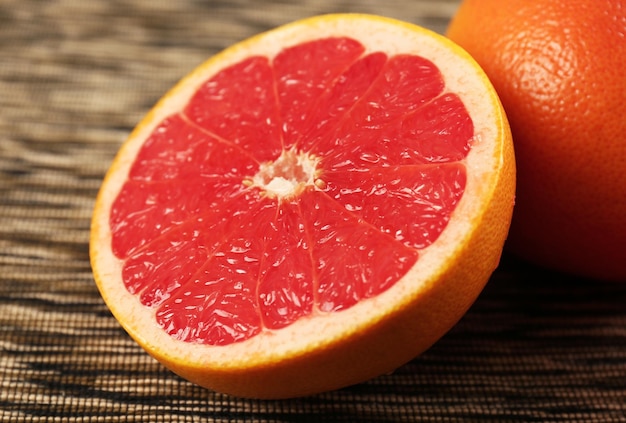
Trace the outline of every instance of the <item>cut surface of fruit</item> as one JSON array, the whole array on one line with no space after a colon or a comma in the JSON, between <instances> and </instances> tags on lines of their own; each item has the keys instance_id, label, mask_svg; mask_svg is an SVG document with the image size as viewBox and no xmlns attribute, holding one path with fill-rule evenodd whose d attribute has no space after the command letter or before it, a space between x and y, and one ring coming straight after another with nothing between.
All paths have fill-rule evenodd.
<instances>
[{"instance_id":1,"label":"cut surface of fruit","mask_svg":"<svg viewBox=\"0 0 626 423\"><path fill-rule=\"evenodd\" d=\"M198 384L234 395L273 398L303 395L341 387L393 370L430 346L452 326L470 306L496 267L511 217L515 184L514 162L507 122L490 82L467 54L438 34L402 22L365 15L326 15L290 24L235 45L206 62L170 91L136 128L118 154L105 179L95 207L90 247L95 278L106 304L130 335L158 360L178 374Z\"/></svg>"}]
</instances>

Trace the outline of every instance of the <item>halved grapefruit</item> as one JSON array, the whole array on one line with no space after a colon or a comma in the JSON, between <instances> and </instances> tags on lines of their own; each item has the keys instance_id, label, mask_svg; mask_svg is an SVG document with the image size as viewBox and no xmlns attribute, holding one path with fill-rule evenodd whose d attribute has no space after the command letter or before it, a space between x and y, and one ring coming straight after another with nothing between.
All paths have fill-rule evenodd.
<instances>
[{"instance_id":1,"label":"halved grapefruit","mask_svg":"<svg viewBox=\"0 0 626 423\"><path fill-rule=\"evenodd\" d=\"M140 123L120 150L104 180L95 207L89 248L96 283L108 307L127 332L150 354L180 376L208 388L242 397L279 398L305 395L347 386L393 370L425 350L451 328L471 306L497 265L510 222L514 200L515 170L509 127L495 91L477 64L461 48L439 35L411 24L369 15L340 14L315 17L289 24L238 44L213 57L176 85Z\"/></svg>"}]
</instances>

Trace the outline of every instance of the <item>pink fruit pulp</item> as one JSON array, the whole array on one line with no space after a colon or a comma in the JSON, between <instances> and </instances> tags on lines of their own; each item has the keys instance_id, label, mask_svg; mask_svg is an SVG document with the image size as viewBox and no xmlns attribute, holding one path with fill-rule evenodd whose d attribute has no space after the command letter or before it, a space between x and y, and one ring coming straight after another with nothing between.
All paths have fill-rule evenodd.
<instances>
[{"instance_id":1,"label":"pink fruit pulp","mask_svg":"<svg viewBox=\"0 0 626 423\"><path fill-rule=\"evenodd\" d=\"M154 307L157 322L176 339L213 345L225 345L252 337L264 330L277 330L311 314L341 311L388 289L416 263L420 251L439 238L463 193L466 177L463 161L471 146L473 124L459 97L447 91L438 67L426 59L413 55L388 56L380 52L365 54L362 44L346 37L320 39L287 48L272 59L256 55L221 71L203 83L184 109L161 122L144 143L112 208L110 220L113 253L123 262L123 279L127 289L149 307ZM250 183L263 167L300 187L292 196L269 195L263 187ZM312 175L295 165L295 158L306 158L316 164ZM279 159L287 151L293 153L279 170Z\"/></svg>"}]
</instances>

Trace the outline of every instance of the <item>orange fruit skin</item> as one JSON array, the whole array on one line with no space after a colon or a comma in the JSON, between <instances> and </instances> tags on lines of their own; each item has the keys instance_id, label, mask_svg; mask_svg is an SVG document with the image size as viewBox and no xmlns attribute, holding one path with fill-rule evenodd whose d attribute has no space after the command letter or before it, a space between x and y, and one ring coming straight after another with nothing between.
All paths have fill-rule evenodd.
<instances>
[{"instance_id":1,"label":"orange fruit skin","mask_svg":"<svg viewBox=\"0 0 626 423\"><path fill-rule=\"evenodd\" d=\"M623 110L626 100L626 2L619 0L464 0L451 22L446 35L467 50L485 70L498 92L510 122L515 147L518 175L516 204L510 233L506 248L519 256L542 266L585 277L626 282L626 126Z\"/></svg>"}]
</instances>

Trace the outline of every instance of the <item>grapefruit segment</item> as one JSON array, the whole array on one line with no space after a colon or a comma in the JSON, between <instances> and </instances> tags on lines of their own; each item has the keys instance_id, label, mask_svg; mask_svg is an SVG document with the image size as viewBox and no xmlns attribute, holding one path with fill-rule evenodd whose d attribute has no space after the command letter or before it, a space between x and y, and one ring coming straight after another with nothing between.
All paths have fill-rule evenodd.
<instances>
[{"instance_id":1,"label":"grapefruit segment","mask_svg":"<svg viewBox=\"0 0 626 423\"><path fill-rule=\"evenodd\" d=\"M429 166L419 165L386 167L356 172L331 172L327 174L329 180L326 191L334 200L382 232L388 234L406 245L418 249L423 249L433 242L445 228L456 205L460 201L465 185L466 176L464 167L456 163L447 165Z\"/></svg>"},{"instance_id":2,"label":"grapefruit segment","mask_svg":"<svg viewBox=\"0 0 626 423\"><path fill-rule=\"evenodd\" d=\"M306 123L312 123L308 119L310 115L320 108L310 107L317 102L319 97L331 86L336 78L344 72L360 57L364 50L363 45L353 39L346 37L330 37L309 41L286 48L279 53L273 61L277 96L280 110L284 141L283 148L288 149L303 139L306 128Z\"/></svg>"},{"instance_id":3,"label":"grapefruit segment","mask_svg":"<svg viewBox=\"0 0 626 423\"><path fill-rule=\"evenodd\" d=\"M301 196L300 203L304 219L309 224L307 229L312 239L312 252L317 282L316 293L318 310L325 312L342 310L352 306L362 300L379 294L388 288L409 270L417 258L417 252L407 248L366 221L355 216L329 197L321 193L313 191Z\"/></svg>"},{"instance_id":4,"label":"grapefruit segment","mask_svg":"<svg viewBox=\"0 0 626 423\"><path fill-rule=\"evenodd\" d=\"M333 135L333 131L360 98L364 96L370 87L379 76L387 60L387 55L381 52L375 52L367 55L357 60L337 78L327 88L314 102L314 107L309 106L308 119L301 121L302 126L297 132L302 135L298 138L298 146L305 151L311 150L313 145L319 143L321 139L325 139L326 144L335 140L328 135ZM321 152L325 148L319 148Z\"/></svg>"},{"instance_id":5,"label":"grapefruit segment","mask_svg":"<svg viewBox=\"0 0 626 423\"><path fill-rule=\"evenodd\" d=\"M262 203L256 202L247 206L229 222L224 222L225 231L219 230L207 237L210 244L216 245L199 270L170 298L159 306L156 315L159 325L176 339L183 341L214 345L225 345L246 339L259 333L261 329L261 322L257 307L257 281L262 252L259 244L261 240L250 236L256 224L263 226L272 212Z\"/></svg>"},{"instance_id":6,"label":"grapefruit segment","mask_svg":"<svg viewBox=\"0 0 626 423\"><path fill-rule=\"evenodd\" d=\"M515 183L514 162L508 126L496 94L481 70L469 56L446 39L424 29L393 20L363 15L330 15L297 22L239 44L214 57L181 82L146 116L119 152L104 181L94 210L90 251L95 280L109 308L131 336L151 354L175 372L203 386L237 395L270 398L297 396L345 386L391 370L428 348L462 316L481 290L497 264L511 216Z\"/></svg>"},{"instance_id":7,"label":"grapefruit segment","mask_svg":"<svg viewBox=\"0 0 626 423\"><path fill-rule=\"evenodd\" d=\"M438 70L430 61L418 56L399 55L390 58L386 57L379 74L371 82L369 86L360 86L362 93L350 107L342 106L343 114L338 115L337 129L333 131L326 130L325 136L314 138L312 150L321 152L325 155L334 155L335 148L358 143L364 135L377 141L387 141L387 132L393 130L395 122L423 104L435 98L443 91L443 81ZM332 110L334 105L330 102L324 105ZM382 57L375 58L380 62ZM319 120L324 123L324 118Z\"/></svg>"},{"instance_id":8,"label":"grapefruit segment","mask_svg":"<svg viewBox=\"0 0 626 423\"><path fill-rule=\"evenodd\" d=\"M264 241L262 265L259 276L258 289L259 305L263 326L271 330L280 329L313 312L316 300L314 276L310 240L298 203L284 202L278 208L266 227L262 228Z\"/></svg>"},{"instance_id":9,"label":"grapefruit segment","mask_svg":"<svg viewBox=\"0 0 626 423\"><path fill-rule=\"evenodd\" d=\"M184 116L199 127L224 140L239 146L245 151L253 152L256 159L262 161L271 159L280 153L282 147L272 68L266 57L252 57L223 70L200 87L183 112Z\"/></svg>"}]
</instances>

